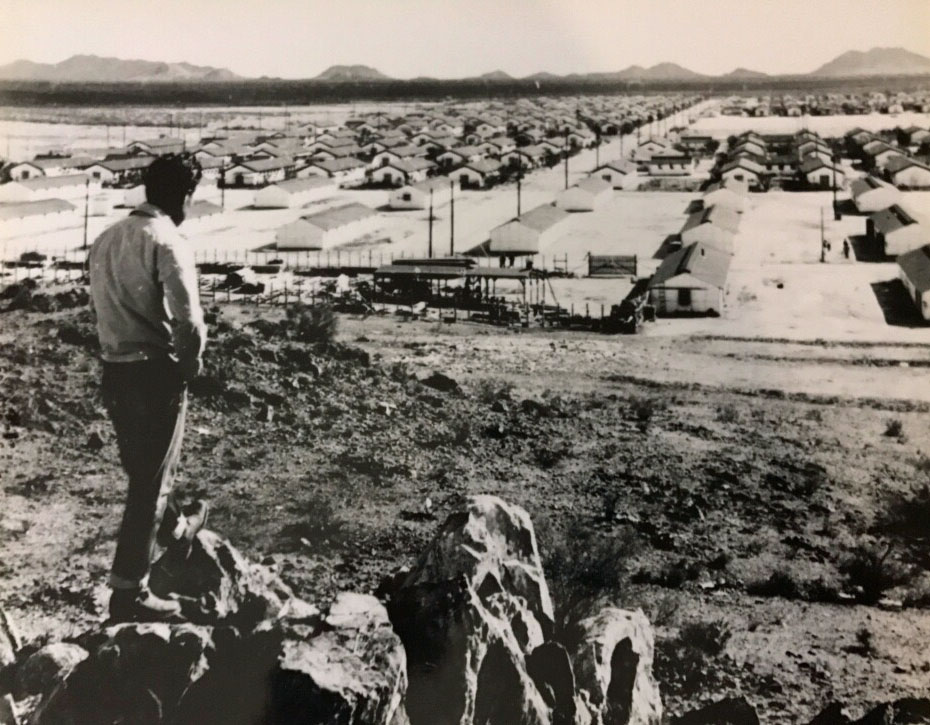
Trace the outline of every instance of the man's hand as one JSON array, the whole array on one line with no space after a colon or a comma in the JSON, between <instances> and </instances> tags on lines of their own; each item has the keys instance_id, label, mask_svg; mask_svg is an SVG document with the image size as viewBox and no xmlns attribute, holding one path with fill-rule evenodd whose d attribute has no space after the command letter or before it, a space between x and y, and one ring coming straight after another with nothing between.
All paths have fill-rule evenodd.
<instances>
[{"instance_id":1,"label":"man's hand","mask_svg":"<svg viewBox=\"0 0 930 725\"><path fill-rule=\"evenodd\" d=\"M203 369L202 359L199 356L195 358L185 360L183 359L179 361L179 368L182 378L185 383L189 383L195 378L202 373Z\"/></svg>"}]
</instances>

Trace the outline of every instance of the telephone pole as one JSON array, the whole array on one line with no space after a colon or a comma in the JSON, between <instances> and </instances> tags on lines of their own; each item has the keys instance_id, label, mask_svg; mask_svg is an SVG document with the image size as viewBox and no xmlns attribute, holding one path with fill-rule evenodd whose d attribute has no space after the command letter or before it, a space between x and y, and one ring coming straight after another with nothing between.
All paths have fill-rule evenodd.
<instances>
[{"instance_id":1,"label":"telephone pole","mask_svg":"<svg viewBox=\"0 0 930 725\"><path fill-rule=\"evenodd\" d=\"M569 160L568 137L568 130L566 129L564 133L564 144L563 148L564 158L564 188L567 189L569 184Z\"/></svg>"},{"instance_id":2,"label":"telephone pole","mask_svg":"<svg viewBox=\"0 0 930 725\"><path fill-rule=\"evenodd\" d=\"M517 182L517 217L519 218L521 215L521 189L523 173L522 159L518 167Z\"/></svg>"},{"instance_id":3,"label":"telephone pole","mask_svg":"<svg viewBox=\"0 0 930 725\"><path fill-rule=\"evenodd\" d=\"M433 189L430 188L429 214L428 223L428 256L431 260L433 256Z\"/></svg>"},{"instance_id":4,"label":"telephone pole","mask_svg":"<svg viewBox=\"0 0 930 725\"><path fill-rule=\"evenodd\" d=\"M88 245L87 244L88 219L89 209L89 179L85 179L85 204L83 224L83 240L82 249L86 250Z\"/></svg>"},{"instance_id":5,"label":"telephone pole","mask_svg":"<svg viewBox=\"0 0 930 725\"><path fill-rule=\"evenodd\" d=\"M450 179L450 256L454 256L454 180Z\"/></svg>"}]
</instances>

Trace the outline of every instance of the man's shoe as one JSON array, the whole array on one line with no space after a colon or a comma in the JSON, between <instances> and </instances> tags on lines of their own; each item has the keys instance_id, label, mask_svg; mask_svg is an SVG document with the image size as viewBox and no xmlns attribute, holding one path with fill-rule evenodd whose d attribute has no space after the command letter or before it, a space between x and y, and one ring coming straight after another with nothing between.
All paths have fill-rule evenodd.
<instances>
[{"instance_id":1,"label":"man's shoe","mask_svg":"<svg viewBox=\"0 0 930 725\"><path fill-rule=\"evenodd\" d=\"M113 589L109 605L110 620L114 623L127 622L182 621L182 610L179 602L158 597L145 587L140 589Z\"/></svg>"},{"instance_id":2,"label":"man's shoe","mask_svg":"<svg viewBox=\"0 0 930 725\"><path fill-rule=\"evenodd\" d=\"M197 500L186 506L182 510L185 526L180 536L172 541L167 547L171 554L182 559L187 559L191 549L192 543L198 532L202 530L206 523L209 511L209 506L205 500Z\"/></svg>"}]
</instances>

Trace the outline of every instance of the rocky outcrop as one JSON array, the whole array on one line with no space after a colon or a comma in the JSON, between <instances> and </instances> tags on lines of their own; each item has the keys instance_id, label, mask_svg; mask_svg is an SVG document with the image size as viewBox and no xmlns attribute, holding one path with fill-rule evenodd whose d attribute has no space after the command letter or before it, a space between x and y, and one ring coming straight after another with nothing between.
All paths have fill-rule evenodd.
<instances>
[{"instance_id":1,"label":"rocky outcrop","mask_svg":"<svg viewBox=\"0 0 930 725\"><path fill-rule=\"evenodd\" d=\"M717 701L699 709L687 713L673 720L673 725L759 725L759 719L754 708L743 697L733 697Z\"/></svg>"},{"instance_id":2,"label":"rocky outcrop","mask_svg":"<svg viewBox=\"0 0 930 725\"><path fill-rule=\"evenodd\" d=\"M570 653L576 679L576 688L584 707L596 724L625 723L632 725L653 725L662 721L662 707L660 694L652 672L654 649L654 635L650 624L641 610L631 611L608 607L574 625L567 638L571 641Z\"/></svg>"},{"instance_id":3,"label":"rocky outcrop","mask_svg":"<svg viewBox=\"0 0 930 725\"><path fill-rule=\"evenodd\" d=\"M248 561L227 541L212 532L201 532L187 562L160 561L153 570L152 586L164 595L180 596L190 624L136 623L112 626L79 638L90 653L75 644L59 643L39 650L16 666L16 681L22 684L13 696L48 693L29 721L40 725L94 722L189 725L227 725L284 722L407 725L404 704L407 681L405 652L383 605L370 595L340 594L325 613L298 598L268 569Z\"/></svg>"},{"instance_id":4,"label":"rocky outcrop","mask_svg":"<svg viewBox=\"0 0 930 725\"><path fill-rule=\"evenodd\" d=\"M407 651L409 680L407 708L412 724L461 725L475 722L508 724L589 723L594 724L659 723L662 705L651 674L653 644L651 631L642 613L609 608L581 624L569 645L554 640L553 607L541 565L533 528L526 511L490 495L470 498L464 513L451 515L414 569L387 585L388 610Z\"/></svg>"}]
</instances>

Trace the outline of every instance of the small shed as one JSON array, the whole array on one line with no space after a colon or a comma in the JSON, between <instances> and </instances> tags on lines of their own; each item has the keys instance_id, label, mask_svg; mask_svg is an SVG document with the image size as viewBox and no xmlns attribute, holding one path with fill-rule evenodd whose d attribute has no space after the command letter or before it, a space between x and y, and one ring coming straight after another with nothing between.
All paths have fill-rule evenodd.
<instances>
[{"instance_id":1,"label":"small shed","mask_svg":"<svg viewBox=\"0 0 930 725\"><path fill-rule=\"evenodd\" d=\"M558 193L556 200L557 206L566 211L592 211L608 202L612 196L613 190L612 184L600 178L589 176L573 186Z\"/></svg>"},{"instance_id":2,"label":"small shed","mask_svg":"<svg viewBox=\"0 0 930 725\"><path fill-rule=\"evenodd\" d=\"M720 314L723 309L727 277L731 256L703 243L694 243L677 250L665 258L649 282L648 287L650 302L655 306L658 313L667 315L680 314Z\"/></svg>"}]
</instances>

